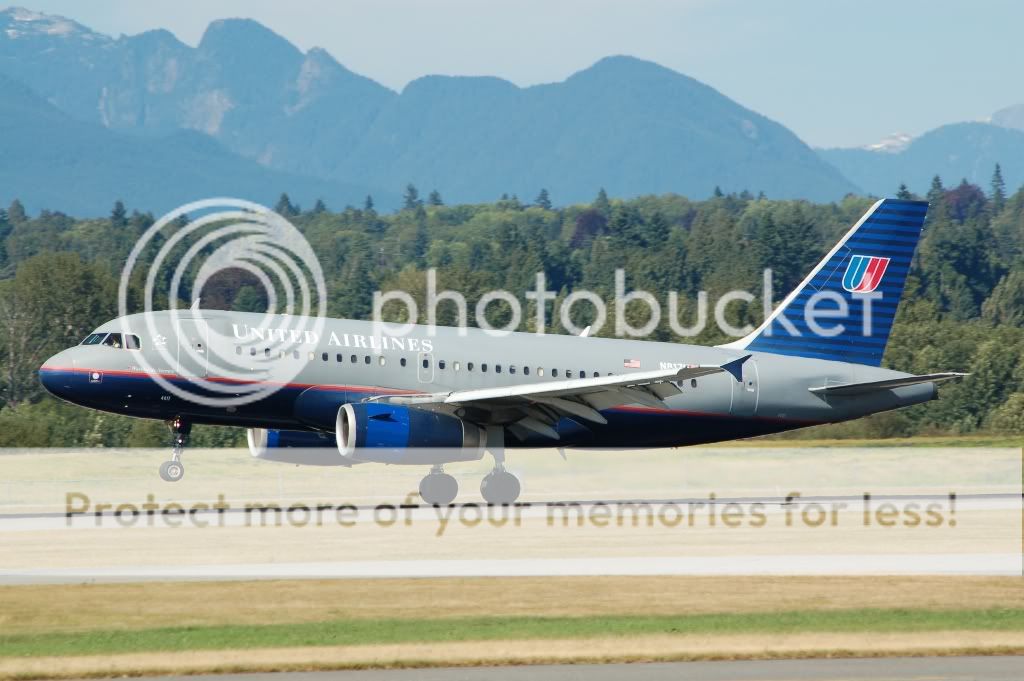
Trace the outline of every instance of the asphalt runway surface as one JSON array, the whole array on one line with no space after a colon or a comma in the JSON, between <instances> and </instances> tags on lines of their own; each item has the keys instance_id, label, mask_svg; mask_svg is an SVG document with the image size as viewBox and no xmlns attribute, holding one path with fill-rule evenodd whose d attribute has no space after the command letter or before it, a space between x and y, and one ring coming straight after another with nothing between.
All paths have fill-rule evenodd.
<instances>
[{"instance_id":1,"label":"asphalt runway surface","mask_svg":"<svg viewBox=\"0 0 1024 681\"><path fill-rule=\"evenodd\" d=\"M284 681L622 681L676 681L683 678L689 681L1020 681L1024 676L1024 656L981 656L977 657L941 657L740 661L589 665L555 665L471 668L434 668L426 669L237 674L209 676L181 676L153 677L153 681Z\"/></svg>"}]
</instances>

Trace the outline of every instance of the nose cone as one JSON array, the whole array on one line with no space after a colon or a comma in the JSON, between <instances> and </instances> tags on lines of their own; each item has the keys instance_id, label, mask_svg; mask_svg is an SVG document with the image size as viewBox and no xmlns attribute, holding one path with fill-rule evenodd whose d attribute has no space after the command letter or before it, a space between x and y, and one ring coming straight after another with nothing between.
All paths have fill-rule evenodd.
<instances>
[{"instance_id":1,"label":"nose cone","mask_svg":"<svg viewBox=\"0 0 1024 681\"><path fill-rule=\"evenodd\" d=\"M72 350L64 350L50 358L40 367L39 372L40 382L46 390L55 396L64 399L69 400L74 387L76 368Z\"/></svg>"}]
</instances>

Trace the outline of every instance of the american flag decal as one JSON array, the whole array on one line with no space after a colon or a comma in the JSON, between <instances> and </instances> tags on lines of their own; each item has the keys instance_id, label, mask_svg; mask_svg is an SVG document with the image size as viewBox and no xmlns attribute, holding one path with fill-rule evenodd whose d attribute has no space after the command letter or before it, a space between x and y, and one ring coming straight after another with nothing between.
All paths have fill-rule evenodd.
<instances>
[{"instance_id":1,"label":"american flag decal","mask_svg":"<svg viewBox=\"0 0 1024 681\"><path fill-rule=\"evenodd\" d=\"M623 366L624 368L633 369L637 369L641 368L641 363L639 359L625 359Z\"/></svg>"}]
</instances>

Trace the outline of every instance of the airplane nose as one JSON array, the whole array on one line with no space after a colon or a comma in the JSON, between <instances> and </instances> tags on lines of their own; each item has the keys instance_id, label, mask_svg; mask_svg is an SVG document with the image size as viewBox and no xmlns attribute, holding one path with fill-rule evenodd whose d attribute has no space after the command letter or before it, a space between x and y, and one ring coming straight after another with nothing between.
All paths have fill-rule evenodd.
<instances>
[{"instance_id":1,"label":"airplane nose","mask_svg":"<svg viewBox=\"0 0 1024 681\"><path fill-rule=\"evenodd\" d=\"M75 360L70 350L64 350L49 358L39 369L38 373L41 384L48 392L57 397L67 399L72 389L76 370Z\"/></svg>"}]
</instances>

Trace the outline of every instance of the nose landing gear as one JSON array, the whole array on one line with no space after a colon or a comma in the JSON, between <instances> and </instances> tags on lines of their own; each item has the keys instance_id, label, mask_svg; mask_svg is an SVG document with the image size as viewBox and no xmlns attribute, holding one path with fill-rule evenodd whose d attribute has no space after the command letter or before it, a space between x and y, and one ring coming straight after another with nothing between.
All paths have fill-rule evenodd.
<instances>
[{"instance_id":1,"label":"nose landing gear","mask_svg":"<svg viewBox=\"0 0 1024 681\"><path fill-rule=\"evenodd\" d=\"M173 446L171 459L162 463L159 470L160 477L166 482L177 482L184 476L184 468L181 458L191 430L191 424L186 422L180 417L176 417L167 423L173 435Z\"/></svg>"}]
</instances>

